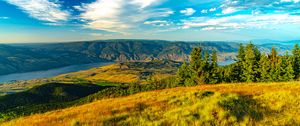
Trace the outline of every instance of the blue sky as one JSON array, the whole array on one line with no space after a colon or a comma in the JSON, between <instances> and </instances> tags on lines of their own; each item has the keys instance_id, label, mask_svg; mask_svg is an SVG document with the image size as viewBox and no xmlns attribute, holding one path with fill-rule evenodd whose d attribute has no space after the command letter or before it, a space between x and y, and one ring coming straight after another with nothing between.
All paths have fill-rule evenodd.
<instances>
[{"instance_id":1,"label":"blue sky","mask_svg":"<svg viewBox=\"0 0 300 126\"><path fill-rule=\"evenodd\" d=\"M218 40L244 40L261 39L284 40L291 40L300 39L300 0L0 0L0 42L8 43L17 42L55 42L106 39L152 39L175 40L200 41L209 40L213 41Z\"/></svg>"}]
</instances>

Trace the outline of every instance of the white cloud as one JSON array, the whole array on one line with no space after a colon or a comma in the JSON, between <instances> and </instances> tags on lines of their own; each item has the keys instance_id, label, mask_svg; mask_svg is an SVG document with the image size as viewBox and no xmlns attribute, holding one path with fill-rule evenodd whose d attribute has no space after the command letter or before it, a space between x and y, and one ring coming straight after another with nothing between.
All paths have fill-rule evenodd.
<instances>
[{"instance_id":1,"label":"white cloud","mask_svg":"<svg viewBox=\"0 0 300 126\"><path fill-rule=\"evenodd\" d=\"M238 11L236 8L232 7L227 7L229 8L225 8L222 10L222 14L230 14Z\"/></svg>"},{"instance_id":2,"label":"white cloud","mask_svg":"<svg viewBox=\"0 0 300 126\"><path fill-rule=\"evenodd\" d=\"M187 20L183 21L184 23L183 28L187 29L190 28L199 28L203 30L211 30L232 29L252 29L250 28L259 29L272 29L277 26L279 25L290 24L300 24L300 16L285 14L274 14L272 15L236 15L232 16L215 18L205 17L192 18L191 20Z\"/></svg>"},{"instance_id":3,"label":"white cloud","mask_svg":"<svg viewBox=\"0 0 300 126\"><path fill-rule=\"evenodd\" d=\"M210 12L212 12L216 11L216 8L213 8L209 9Z\"/></svg>"},{"instance_id":4,"label":"white cloud","mask_svg":"<svg viewBox=\"0 0 300 126\"><path fill-rule=\"evenodd\" d=\"M70 16L69 12L61 10L61 5L56 2L53 2L53 0L49 1L51 0L6 0L6 2L7 2L16 6L17 6L26 13L28 13L30 17L36 18L36 19L44 21L53 22L65 21L68 20L69 14Z\"/></svg>"},{"instance_id":5,"label":"white cloud","mask_svg":"<svg viewBox=\"0 0 300 126\"><path fill-rule=\"evenodd\" d=\"M102 30L113 32L119 32L121 33L129 29L138 27L137 24L142 23L146 20L153 18L164 17L166 17L174 13L173 12L173 11L169 9L165 8L159 9L152 9L151 7L155 5L160 3L162 0L98 0L92 3L83 5L82 7L84 11L83 12L80 16L86 23L85 26L87 28Z\"/></svg>"},{"instance_id":6,"label":"white cloud","mask_svg":"<svg viewBox=\"0 0 300 126\"><path fill-rule=\"evenodd\" d=\"M135 4L136 4L140 6L140 8L144 8L150 6L154 4L154 5L158 3L159 0L132 0L132 3Z\"/></svg>"},{"instance_id":7,"label":"white cloud","mask_svg":"<svg viewBox=\"0 0 300 126\"><path fill-rule=\"evenodd\" d=\"M73 7L73 8L79 11L83 11L85 10L81 7L83 6L76 5L74 6Z\"/></svg>"},{"instance_id":8,"label":"white cloud","mask_svg":"<svg viewBox=\"0 0 300 126\"><path fill-rule=\"evenodd\" d=\"M200 11L202 12L200 13L208 13L208 10L204 9Z\"/></svg>"},{"instance_id":9,"label":"white cloud","mask_svg":"<svg viewBox=\"0 0 300 126\"><path fill-rule=\"evenodd\" d=\"M185 14L183 15L190 16L192 15L197 11L192 8L186 8L185 10L181 10L180 13Z\"/></svg>"}]
</instances>

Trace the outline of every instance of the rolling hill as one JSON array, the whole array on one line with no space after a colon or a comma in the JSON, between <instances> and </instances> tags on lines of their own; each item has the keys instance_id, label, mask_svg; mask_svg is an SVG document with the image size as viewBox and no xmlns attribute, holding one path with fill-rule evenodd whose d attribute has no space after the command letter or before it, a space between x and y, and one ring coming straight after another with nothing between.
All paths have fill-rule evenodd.
<instances>
[{"instance_id":1,"label":"rolling hill","mask_svg":"<svg viewBox=\"0 0 300 126\"><path fill-rule=\"evenodd\" d=\"M10 83L0 85L0 96L20 92L27 90L36 86L42 85L46 83L67 83L71 84L86 83L100 84L104 82L110 82L123 84L130 83L136 83L147 84L150 78L153 77L160 80L171 76L176 74L178 68L183 63L169 60L152 60L154 61L142 62L127 62L117 63L101 67L70 73L64 74L54 77L50 78L38 79L23 81L18 81Z\"/></svg>"},{"instance_id":2,"label":"rolling hill","mask_svg":"<svg viewBox=\"0 0 300 126\"><path fill-rule=\"evenodd\" d=\"M12 125L16 126L37 125L51 126L54 125L299 125L300 119L299 93L300 89L299 82L287 82L283 83L259 83L251 84L252 83L239 84L201 85L196 87L181 87L170 89L151 91L124 97L110 99L106 99L83 105L55 111L24 117L7 122L2 123L1 125L8 126Z\"/></svg>"},{"instance_id":3,"label":"rolling hill","mask_svg":"<svg viewBox=\"0 0 300 126\"><path fill-rule=\"evenodd\" d=\"M146 84L149 77L156 77L162 79L169 77L176 74L177 70L182 64L183 63L169 60L152 60L154 61L142 62L127 62L117 63L110 65L104 66L99 68L95 68L87 70L71 73L60 75L50 79L57 81L65 81L84 80L96 83L100 81L105 81L119 83L135 83Z\"/></svg>"}]
</instances>

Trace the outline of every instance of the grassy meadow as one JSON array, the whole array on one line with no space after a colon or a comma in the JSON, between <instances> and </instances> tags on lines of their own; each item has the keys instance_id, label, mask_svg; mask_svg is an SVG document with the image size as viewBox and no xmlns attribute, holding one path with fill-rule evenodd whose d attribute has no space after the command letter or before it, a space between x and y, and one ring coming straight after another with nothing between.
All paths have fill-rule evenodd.
<instances>
[{"instance_id":1,"label":"grassy meadow","mask_svg":"<svg viewBox=\"0 0 300 126\"><path fill-rule=\"evenodd\" d=\"M171 76L176 74L178 68L181 64L181 63L173 61L166 61L156 60L158 61L144 62L135 62L117 63L97 68L90 69L72 73L65 74L52 78L53 80L60 81L71 81L80 79L92 82L105 81L117 83L139 83L144 84L148 83L147 80L149 76L159 76L160 80Z\"/></svg>"},{"instance_id":2,"label":"grassy meadow","mask_svg":"<svg viewBox=\"0 0 300 126\"><path fill-rule=\"evenodd\" d=\"M21 126L32 125L36 126L71 125L77 126L80 125L164 125L300 125L300 82L283 82L281 83L246 83L230 84L204 85L193 87L183 87L145 92L123 97L99 100L84 105L76 106L64 109L52 111L42 114L37 114L12 120L7 122L4 122L0 125L7 126Z\"/></svg>"}]
</instances>

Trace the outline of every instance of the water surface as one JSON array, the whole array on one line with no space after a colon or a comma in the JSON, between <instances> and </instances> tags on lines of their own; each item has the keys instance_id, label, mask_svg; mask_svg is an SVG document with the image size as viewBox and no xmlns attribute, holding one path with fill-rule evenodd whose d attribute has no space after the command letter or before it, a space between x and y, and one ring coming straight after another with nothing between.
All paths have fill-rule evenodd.
<instances>
[{"instance_id":1,"label":"water surface","mask_svg":"<svg viewBox=\"0 0 300 126\"><path fill-rule=\"evenodd\" d=\"M37 79L44 78L48 78L57 76L61 74L64 74L72 72L76 72L81 70L85 70L97 67L104 66L110 64L112 64L112 62L103 62L101 63L95 63L79 65L74 65L58 68L48 70L31 72L22 73L18 73L5 75L1 75L0 78L0 83L8 82L12 81L27 80Z\"/></svg>"}]
</instances>

